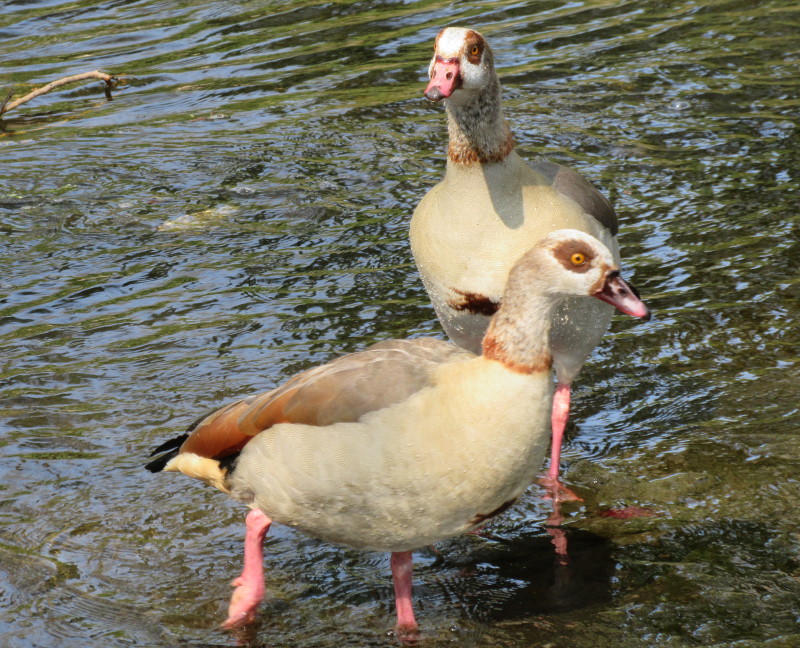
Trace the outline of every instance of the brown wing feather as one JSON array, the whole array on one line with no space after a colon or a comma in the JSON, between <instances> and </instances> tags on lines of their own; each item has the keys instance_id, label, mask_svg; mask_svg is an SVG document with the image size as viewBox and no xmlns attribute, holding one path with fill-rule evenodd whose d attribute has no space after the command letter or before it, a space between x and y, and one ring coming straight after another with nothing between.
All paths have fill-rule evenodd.
<instances>
[{"instance_id":1,"label":"brown wing feather","mask_svg":"<svg viewBox=\"0 0 800 648\"><path fill-rule=\"evenodd\" d=\"M400 402L431 383L431 368L444 363L461 360L474 356L452 344L431 338L421 338L410 340L394 340L378 343L363 351L340 357L327 364L304 371L274 390L233 403L213 413L200 422L180 448L180 453L191 452L202 457L219 458L239 451L252 437L278 423L287 422L324 426L339 422L356 421L365 414Z\"/></svg>"},{"instance_id":2,"label":"brown wing feather","mask_svg":"<svg viewBox=\"0 0 800 648\"><path fill-rule=\"evenodd\" d=\"M190 452L202 457L219 458L238 452L250 438L241 428L239 420L243 413L247 411L250 399L246 399L228 405L213 413L201 421L194 429L180 447L179 453Z\"/></svg>"}]
</instances>

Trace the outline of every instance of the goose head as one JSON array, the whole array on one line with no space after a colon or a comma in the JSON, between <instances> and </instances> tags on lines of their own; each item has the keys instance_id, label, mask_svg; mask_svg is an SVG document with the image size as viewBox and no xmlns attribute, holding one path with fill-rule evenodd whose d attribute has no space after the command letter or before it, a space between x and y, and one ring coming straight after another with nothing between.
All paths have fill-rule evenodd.
<instances>
[{"instance_id":1,"label":"goose head","mask_svg":"<svg viewBox=\"0 0 800 648\"><path fill-rule=\"evenodd\" d=\"M503 161L514 148L513 134L502 112L500 83L495 71L493 53L485 38L476 30L457 27L447 27L437 35L434 46L434 55L429 66L430 80L424 93L427 99L434 102L444 101L448 117L449 144L448 149L449 160L457 164L492 163Z\"/></svg>"},{"instance_id":2,"label":"goose head","mask_svg":"<svg viewBox=\"0 0 800 648\"><path fill-rule=\"evenodd\" d=\"M623 279L611 251L595 237L577 230L564 229L551 232L520 258L510 271L500 308L493 317L483 341L483 355L502 362L512 369L526 373L549 370L552 362L549 347L549 329L553 310L565 297L590 296L607 302L626 314L647 320L651 317L648 307L642 302L634 288Z\"/></svg>"},{"instance_id":3,"label":"goose head","mask_svg":"<svg viewBox=\"0 0 800 648\"><path fill-rule=\"evenodd\" d=\"M434 54L429 66L430 81L424 93L428 100L437 102L447 98L450 103L461 104L467 103L484 89L493 85L499 85L495 71L492 51L484 37L475 30L457 27L447 27L439 32L434 43Z\"/></svg>"},{"instance_id":4,"label":"goose head","mask_svg":"<svg viewBox=\"0 0 800 648\"><path fill-rule=\"evenodd\" d=\"M639 318L649 319L650 312L633 287L624 280L610 250L598 239L582 231L570 229L563 229L552 232L542 239L517 262L509 274L506 291L529 290L531 285L535 285L537 291L556 300L567 296L591 296L611 304L624 313ZM530 286L524 290L523 285Z\"/></svg>"}]
</instances>

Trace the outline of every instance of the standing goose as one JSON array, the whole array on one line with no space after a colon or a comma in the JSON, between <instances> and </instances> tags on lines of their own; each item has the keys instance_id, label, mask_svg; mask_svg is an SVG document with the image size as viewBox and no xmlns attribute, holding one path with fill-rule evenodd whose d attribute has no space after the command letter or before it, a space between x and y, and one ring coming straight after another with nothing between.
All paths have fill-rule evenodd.
<instances>
[{"instance_id":1,"label":"standing goose","mask_svg":"<svg viewBox=\"0 0 800 648\"><path fill-rule=\"evenodd\" d=\"M551 358L548 342L551 312L568 295L591 295L637 317L647 317L648 310L620 276L614 256L601 242L582 232L563 229L544 238L520 259L509 275L502 305L492 319L479 356L444 341L426 338L387 341L301 373L270 392L235 402L200 420L189 432L160 446L152 454L164 453L146 466L151 471L177 471L205 481L252 507L246 522L243 572L235 581L225 628L251 622L264 592L262 544L272 519L327 541L356 548L392 552L390 563L394 582L398 632L411 636L418 630L411 603L411 550L472 530L509 507L535 478L546 452L552 395Z\"/></svg>"},{"instance_id":2,"label":"standing goose","mask_svg":"<svg viewBox=\"0 0 800 648\"><path fill-rule=\"evenodd\" d=\"M483 36L474 30L452 27L443 29L436 38L425 97L434 102L445 100L450 137L445 178L428 192L414 212L410 228L411 249L426 289L446 333L454 343L477 354L493 313L497 310L510 269L526 250L551 231L570 227L591 234L605 244L618 264L617 219L613 207L593 186L572 170L543 159L529 165L515 152L512 133L502 112L500 87L491 50ZM583 296L564 301L552 316L551 350L558 383L553 401L551 462L547 480L554 489L567 493L558 484L561 445L569 411L571 382L609 325L613 308Z\"/></svg>"}]
</instances>

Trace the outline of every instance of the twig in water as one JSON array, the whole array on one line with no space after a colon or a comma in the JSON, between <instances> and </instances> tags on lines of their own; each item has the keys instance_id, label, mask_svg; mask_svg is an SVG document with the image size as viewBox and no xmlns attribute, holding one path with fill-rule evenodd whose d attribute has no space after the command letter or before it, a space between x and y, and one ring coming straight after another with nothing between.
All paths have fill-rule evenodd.
<instances>
[{"instance_id":1,"label":"twig in water","mask_svg":"<svg viewBox=\"0 0 800 648\"><path fill-rule=\"evenodd\" d=\"M5 98L0 105L0 115L3 113L6 105L13 95L13 90L9 91Z\"/></svg>"},{"instance_id":2,"label":"twig in water","mask_svg":"<svg viewBox=\"0 0 800 648\"><path fill-rule=\"evenodd\" d=\"M112 76L97 70L89 72L83 73L70 76L59 79L39 88L16 100L8 102L13 93L10 93L0 107L0 115L1 115L59 86L78 81L91 78L102 79L105 83L105 93L107 98L111 100L110 89L115 87L116 79Z\"/></svg>"}]
</instances>

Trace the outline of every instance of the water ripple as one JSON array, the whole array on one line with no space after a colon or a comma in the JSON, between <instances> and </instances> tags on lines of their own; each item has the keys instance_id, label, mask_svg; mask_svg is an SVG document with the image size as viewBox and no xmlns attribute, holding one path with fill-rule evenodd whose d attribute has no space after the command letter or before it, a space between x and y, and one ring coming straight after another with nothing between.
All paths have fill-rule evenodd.
<instances>
[{"instance_id":1,"label":"water ripple","mask_svg":"<svg viewBox=\"0 0 800 648\"><path fill-rule=\"evenodd\" d=\"M625 271L656 311L649 325L618 318L578 381L565 452L566 478L585 500L565 507L573 565L558 572L547 532L539 526L550 510L535 487L482 538L460 539L415 555L418 608L429 645L553 645L596 646L600 636L619 646L725 645L746 639L754 645L795 635L797 497L797 218L798 164L797 7L787 0L676 2L398 2L393 0L193 3L40 0L5 4L0 20L0 62L17 94L64 75L99 67L127 78L108 103L97 83L61 88L5 115L0 126L0 478L0 630L9 646L231 645L216 629L239 564L243 510L207 488L140 469L149 448L215 405L274 385L306 367L386 337L441 334L407 251L407 222L420 196L441 176L446 145L443 111L420 98L432 39L443 24L476 25L492 40L520 153L564 162L589 177L613 199L620 217ZM385 556L344 551L275 527L267 540L268 599L261 628L240 639L247 645L384 645L392 623L391 585ZM605 507L651 507L659 516L616 521L598 514Z\"/></svg>"}]
</instances>

